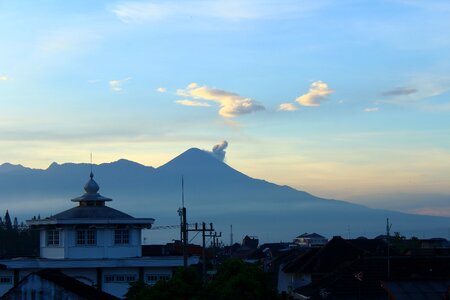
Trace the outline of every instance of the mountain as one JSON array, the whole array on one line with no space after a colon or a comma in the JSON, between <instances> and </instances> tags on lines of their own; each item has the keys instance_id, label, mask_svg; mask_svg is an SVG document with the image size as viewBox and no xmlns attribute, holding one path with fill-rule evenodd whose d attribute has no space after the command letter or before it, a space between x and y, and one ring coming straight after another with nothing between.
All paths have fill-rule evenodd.
<instances>
[{"instance_id":1,"label":"mountain","mask_svg":"<svg viewBox=\"0 0 450 300\"><path fill-rule=\"evenodd\" d=\"M343 201L320 198L303 191L252 178L232 168L203 150L192 148L157 169L122 159L115 162L92 166L95 179L100 185L100 194L114 199L110 206L138 217L152 217L156 219L155 225L179 225L178 209L181 205L181 177L184 181L184 196L187 209L189 222L213 222L216 229L228 237L230 225L233 225L235 239L239 240L245 234L258 236L263 241L290 240L304 232L318 232L329 237L336 235L349 235L353 237L364 235L369 237L384 233L386 217L394 224L392 230L400 232L405 235L414 235L419 237L446 236L450 218L406 214L392 211L372 209ZM74 206L69 200L82 194L83 188L91 169L91 165L68 163L61 164L53 163L45 170L32 169L6 164L0 165L0 206L23 219L39 214L44 217ZM180 236L177 231L152 230L148 235L149 241L160 239L169 241ZM228 238L224 238L224 242L228 243Z\"/></svg>"}]
</instances>

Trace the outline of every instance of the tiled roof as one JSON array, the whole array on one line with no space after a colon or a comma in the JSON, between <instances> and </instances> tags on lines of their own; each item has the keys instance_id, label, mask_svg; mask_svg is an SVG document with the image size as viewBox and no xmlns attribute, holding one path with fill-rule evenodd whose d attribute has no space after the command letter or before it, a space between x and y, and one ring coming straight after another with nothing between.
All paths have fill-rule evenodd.
<instances>
[{"instance_id":1,"label":"tiled roof","mask_svg":"<svg viewBox=\"0 0 450 300\"><path fill-rule=\"evenodd\" d=\"M312 234L304 233L301 235L297 236L297 238L326 238L316 233L310 233Z\"/></svg>"},{"instance_id":2,"label":"tiled roof","mask_svg":"<svg viewBox=\"0 0 450 300\"><path fill-rule=\"evenodd\" d=\"M49 219L90 219L94 218L99 219L133 219L133 217L127 214L107 206L78 206L73 208L72 208L57 214L53 216L49 217Z\"/></svg>"},{"instance_id":3,"label":"tiled roof","mask_svg":"<svg viewBox=\"0 0 450 300\"><path fill-rule=\"evenodd\" d=\"M354 299L355 294L359 294L360 299L387 299L385 297L377 298L376 295L385 294L381 285L381 281L385 281L387 277L387 261L386 257L364 257L347 264L342 264L334 270L322 277L305 286L296 289L296 292L305 296L319 296L321 291L326 291L339 299ZM448 280L448 271L450 267L450 260L446 257L419 257L398 256L390 258L390 278L393 280L403 280L419 282L424 281L428 282L444 280ZM417 299L415 298L395 298L398 299ZM434 298L416 298L419 299L436 299Z\"/></svg>"},{"instance_id":4,"label":"tiled roof","mask_svg":"<svg viewBox=\"0 0 450 300\"><path fill-rule=\"evenodd\" d=\"M81 282L58 271L52 270L42 270L37 272L29 274L21 281L17 287L13 288L1 297L7 299L8 299L8 295L15 296L16 288L20 288L20 286L26 284L29 278L33 276L37 276L43 279L51 282L78 296L83 299L90 300L118 300L119 298L105 292L100 291L93 287L85 284ZM34 284L32 288L37 289Z\"/></svg>"},{"instance_id":5,"label":"tiled roof","mask_svg":"<svg viewBox=\"0 0 450 300\"><path fill-rule=\"evenodd\" d=\"M324 247L309 251L301 255L295 260L285 266L284 271L287 272L302 272L311 273L315 272L324 273L331 271L344 262L353 261L369 251L367 251L352 244L340 237L335 237L327 243Z\"/></svg>"}]
</instances>

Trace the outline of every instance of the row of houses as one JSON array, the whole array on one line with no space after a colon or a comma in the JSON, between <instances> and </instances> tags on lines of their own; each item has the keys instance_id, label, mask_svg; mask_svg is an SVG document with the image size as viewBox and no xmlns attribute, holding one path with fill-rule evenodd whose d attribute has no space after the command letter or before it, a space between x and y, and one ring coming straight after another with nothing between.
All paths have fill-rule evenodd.
<instances>
[{"instance_id":1,"label":"row of houses","mask_svg":"<svg viewBox=\"0 0 450 300\"><path fill-rule=\"evenodd\" d=\"M151 228L154 218L136 218L105 205L113 200L98 194L99 188L92 175L84 187L85 194L71 200L79 205L45 219L37 218L27 221L27 225L39 231L39 257L26 257L10 259L0 259L0 299L116 299L124 297L131 283L139 280L149 284L171 277L176 268L183 266L183 259L181 255L181 243L177 242L161 245L141 245L142 229ZM361 238L349 240L336 236L329 241L318 233L305 233L298 236L290 243L267 243L260 245L256 237L245 236L242 243L207 252L207 258L217 262L217 256L240 258L252 263L261 263L263 270L271 274L280 294L287 299L402 299L410 295L416 295L414 299L446 299L449 293L450 259L448 242L444 239L419 240L421 247L402 247L408 250L397 251L389 237L380 236L376 239ZM202 248L194 245L188 245L189 265L198 264ZM419 293L422 298L416 298Z\"/></svg>"},{"instance_id":2,"label":"row of houses","mask_svg":"<svg viewBox=\"0 0 450 300\"><path fill-rule=\"evenodd\" d=\"M234 249L236 256L253 263L260 263L266 272L270 273L279 293L286 299L428 299L449 299L450 291L450 250L448 241L442 238L419 240L408 240L382 236L372 239L363 238L347 239L337 236L328 241L323 241L321 236L315 233L299 235L292 243L273 243L263 244L252 250L248 250L248 238L245 238L240 248Z\"/></svg>"}]
</instances>

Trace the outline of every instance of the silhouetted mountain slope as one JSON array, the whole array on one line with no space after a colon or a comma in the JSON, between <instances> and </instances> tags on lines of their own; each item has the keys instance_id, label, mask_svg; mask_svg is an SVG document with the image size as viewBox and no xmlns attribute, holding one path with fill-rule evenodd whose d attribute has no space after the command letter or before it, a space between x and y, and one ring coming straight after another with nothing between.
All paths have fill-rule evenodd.
<instances>
[{"instance_id":1,"label":"silhouetted mountain slope","mask_svg":"<svg viewBox=\"0 0 450 300\"><path fill-rule=\"evenodd\" d=\"M305 192L296 190L287 186L281 186L249 177L218 160L207 152L193 147L157 169L122 159L118 161L92 166L101 194L113 198L112 207L136 216L154 217L157 225L170 225L179 223L177 210L181 203L181 176L184 176L186 205L188 209L188 219L192 222L214 222L217 230L225 232L231 223L235 229L235 236L238 240L244 234L256 235L267 241L290 240L302 232L313 231L326 235L344 234L373 236L383 233L386 218L389 217L394 224L393 231L420 236L438 235L445 236L448 230L449 218L412 215L384 210L377 210L346 202L319 198ZM0 165L0 205L23 218L28 218L39 213L43 216L57 213L74 205L69 200L82 194L91 168L89 164L53 163L45 171L6 164ZM152 235L164 235L153 231ZM172 238L178 238L177 234Z\"/></svg>"}]
</instances>

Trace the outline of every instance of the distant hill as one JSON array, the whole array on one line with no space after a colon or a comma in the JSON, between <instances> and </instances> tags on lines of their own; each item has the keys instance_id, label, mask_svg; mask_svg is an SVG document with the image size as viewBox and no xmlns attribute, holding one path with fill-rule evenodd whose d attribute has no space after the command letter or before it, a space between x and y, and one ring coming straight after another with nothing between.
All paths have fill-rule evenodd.
<instances>
[{"instance_id":1,"label":"distant hill","mask_svg":"<svg viewBox=\"0 0 450 300\"><path fill-rule=\"evenodd\" d=\"M235 241L241 239L245 234L257 236L264 241L287 241L304 232L317 232L326 236L341 235L354 237L364 235L370 237L384 233L386 217L394 224L392 230L400 232L404 235L414 235L420 237L447 236L450 218L415 215L385 210L371 209L364 206L336 200L319 198L306 192L249 177L218 160L206 151L191 148L159 168L148 167L131 161L122 159L116 162L93 165L94 178L100 185L100 194L114 199L109 205L136 216L156 218L155 226L179 224L177 211L181 204L181 179L183 175L185 190L185 201L188 208L188 221L193 222L213 222L216 229L224 234L224 242L229 243L229 225L233 224ZM53 163L45 170L33 169L6 163L0 166L0 206L23 219L39 214L44 217L74 206L69 200L82 194L84 185L88 178L91 166L87 164L66 163L62 164ZM163 239L180 238L176 231L168 233L154 230L149 234L149 238Z\"/></svg>"}]
</instances>

